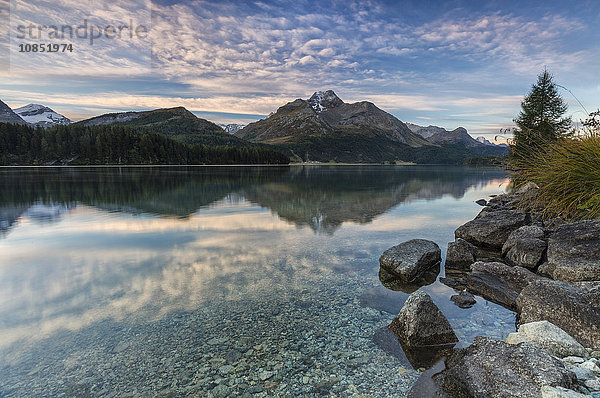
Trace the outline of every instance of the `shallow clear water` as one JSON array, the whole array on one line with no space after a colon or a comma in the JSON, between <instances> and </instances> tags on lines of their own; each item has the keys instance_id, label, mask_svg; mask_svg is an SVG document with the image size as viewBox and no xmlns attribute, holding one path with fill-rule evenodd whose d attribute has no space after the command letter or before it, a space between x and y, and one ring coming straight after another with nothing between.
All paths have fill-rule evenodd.
<instances>
[{"instance_id":1,"label":"shallow clear water","mask_svg":"<svg viewBox=\"0 0 600 398\"><path fill-rule=\"evenodd\" d=\"M322 395L343 396L403 396L417 377L419 365L377 335L401 308L413 286L395 292L382 286L378 276L378 257L389 247L414 237L434 240L444 252L456 228L480 212L475 200L503 192L507 183L505 172L495 169L401 166L293 166L289 167L105 168L0 168L0 396L299 396ZM503 338L514 329L514 313L480 298L472 309L459 309L448 299L455 291L437 281L424 287L449 319L464 347L478 334Z\"/></svg>"}]
</instances>

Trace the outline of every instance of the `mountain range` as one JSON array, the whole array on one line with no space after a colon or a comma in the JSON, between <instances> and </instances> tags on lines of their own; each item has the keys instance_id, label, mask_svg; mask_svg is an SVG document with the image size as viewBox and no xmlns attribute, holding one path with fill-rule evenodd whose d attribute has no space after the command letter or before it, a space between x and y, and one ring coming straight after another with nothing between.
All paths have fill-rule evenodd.
<instances>
[{"instance_id":1,"label":"mountain range","mask_svg":"<svg viewBox=\"0 0 600 398\"><path fill-rule=\"evenodd\" d=\"M304 161L365 162L398 161L456 163L475 156L496 156L505 154L506 149L484 145L471 137L464 128L460 127L452 131L433 126L425 127L414 125L408 125L369 102L345 103L332 90L315 92L308 100L297 99L281 107L269 117L250 124L233 134L251 142L270 144L289 154L293 160Z\"/></svg>"},{"instance_id":2,"label":"mountain range","mask_svg":"<svg viewBox=\"0 0 600 398\"><path fill-rule=\"evenodd\" d=\"M486 156L501 156L507 153L507 146L493 144L483 137L474 140L462 126L450 131L436 126L425 127L402 121L368 101L345 103L332 90L315 92L309 99L297 99L282 106L266 118L245 126L233 123L219 125L198 117L183 107L113 113L104 114L77 122L73 125L94 126L103 125L126 126L141 132L145 131L158 133L187 144L200 144L210 146L252 147L257 146L271 147L288 155L292 161L345 162L370 162L397 161L421 163L464 163L468 158ZM46 127L71 124L71 120L43 105L32 104L13 110L0 100L0 122Z\"/></svg>"}]
</instances>

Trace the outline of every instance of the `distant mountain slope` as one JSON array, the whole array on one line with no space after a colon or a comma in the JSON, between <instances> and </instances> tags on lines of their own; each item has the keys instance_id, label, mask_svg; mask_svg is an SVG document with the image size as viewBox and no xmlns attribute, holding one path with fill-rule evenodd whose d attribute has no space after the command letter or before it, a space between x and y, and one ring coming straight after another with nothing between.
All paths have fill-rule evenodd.
<instances>
[{"instance_id":1,"label":"distant mountain slope","mask_svg":"<svg viewBox=\"0 0 600 398\"><path fill-rule=\"evenodd\" d=\"M17 114L7 105L4 102L0 101L0 123L22 124L26 124L28 123L24 120Z\"/></svg>"},{"instance_id":2,"label":"distant mountain slope","mask_svg":"<svg viewBox=\"0 0 600 398\"><path fill-rule=\"evenodd\" d=\"M428 140L429 142L437 144L454 144L466 147L480 147L482 144L469 135L466 129L459 127L451 131L445 129L437 126L431 126L424 127L409 123L408 122L408 127L415 133Z\"/></svg>"},{"instance_id":3,"label":"distant mountain slope","mask_svg":"<svg viewBox=\"0 0 600 398\"><path fill-rule=\"evenodd\" d=\"M88 126L101 125L118 125L156 132L188 144L201 144L213 146L218 145L226 145L240 147L249 146L249 144L232 135L228 134L220 127L214 123L197 117L182 106L148 111L133 112L111 113L102 115L78 122L76 123Z\"/></svg>"},{"instance_id":4,"label":"distant mountain slope","mask_svg":"<svg viewBox=\"0 0 600 398\"><path fill-rule=\"evenodd\" d=\"M449 131L441 127L431 125L426 127L421 126L410 123L406 125L415 133L425 138L430 142L445 147L452 146L466 149L478 156L502 156L507 154L508 150L508 146L504 145L496 145L486 140L482 142L481 137L474 139L463 127L459 127L451 131Z\"/></svg>"},{"instance_id":5,"label":"distant mountain slope","mask_svg":"<svg viewBox=\"0 0 600 398\"><path fill-rule=\"evenodd\" d=\"M39 104L30 104L23 107L18 108L14 110L22 119L31 124L43 127L50 127L56 125L67 125L73 122L63 115L57 113L50 108Z\"/></svg>"}]
</instances>

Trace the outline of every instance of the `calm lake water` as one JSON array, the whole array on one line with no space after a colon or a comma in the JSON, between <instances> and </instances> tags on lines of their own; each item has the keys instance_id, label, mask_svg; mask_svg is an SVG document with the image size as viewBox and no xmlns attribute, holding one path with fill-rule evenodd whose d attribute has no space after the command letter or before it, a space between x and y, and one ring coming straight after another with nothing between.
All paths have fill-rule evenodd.
<instances>
[{"instance_id":1,"label":"calm lake water","mask_svg":"<svg viewBox=\"0 0 600 398\"><path fill-rule=\"evenodd\" d=\"M504 192L508 181L504 170L407 166L294 166L286 167L86 168L0 168L0 397L51 396L337 396L403 396L418 376L419 359L403 353L401 347L382 332L417 286L384 287L380 281L378 259L385 249L411 238L431 239L440 245L443 255L455 229L481 211L475 200ZM459 309L448 298L456 292L433 278L422 289L429 293L451 322L464 347L478 334L504 338L514 330L514 313L481 298L472 309Z\"/></svg>"}]
</instances>

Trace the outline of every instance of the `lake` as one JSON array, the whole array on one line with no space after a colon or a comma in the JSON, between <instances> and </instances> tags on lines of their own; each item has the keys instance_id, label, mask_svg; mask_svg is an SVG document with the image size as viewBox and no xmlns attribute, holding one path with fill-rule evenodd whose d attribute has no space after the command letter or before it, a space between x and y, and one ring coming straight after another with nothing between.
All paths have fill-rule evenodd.
<instances>
[{"instance_id":1,"label":"lake","mask_svg":"<svg viewBox=\"0 0 600 398\"><path fill-rule=\"evenodd\" d=\"M481 211L475 200L504 192L509 181L503 169L438 166L310 166L278 167L186 167L0 168L0 397L48 396L141 397L216 396L403 396L419 375L420 358L403 353L400 345L382 332L401 308L406 297L420 286L384 286L380 280L378 258L386 248L416 237L436 241L444 255L455 229ZM454 327L463 347L479 334L503 339L515 329L515 314L478 296L476 306L461 310L448 299L456 292L435 278L445 274L443 269L422 284Z\"/></svg>"}]
</instances>

